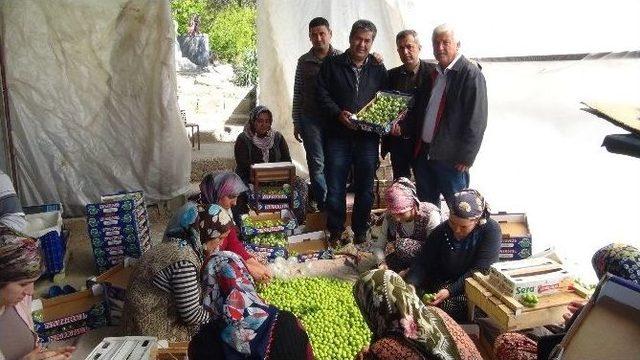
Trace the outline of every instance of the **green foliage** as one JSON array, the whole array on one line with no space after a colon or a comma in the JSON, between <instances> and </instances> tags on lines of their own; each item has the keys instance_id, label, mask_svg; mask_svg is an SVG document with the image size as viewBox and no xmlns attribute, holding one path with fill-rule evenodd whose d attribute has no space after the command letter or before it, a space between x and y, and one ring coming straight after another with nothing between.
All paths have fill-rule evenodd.
<instances>
[{"instance_id":1,"label":"green foliage","mask_svg":"<svg viewBox=\"0 0 640 360\"><path fill-rule=\"evenodd\" d=\"M221 60L234 64L241 64L246 56L245 53L256 48L256 8L248 7L228 6L217 15L210 32L208 32L212 49Z\"/></svg>"},{"instance_id":2,"label":"green foliage","mask_svg":"<svg viewBox=\"0 0 640 360\"><path fill-rule=\"evenodd\" d=\"M257 84L258 73L257 54L255 49L246 52L244 57L240 64L234 65L235 77L233 81L235 85L242 86L248 86Z\"/></svg>"},{"instance_id":3,"label":"green foliage","mask_svg":"<svg viewBox=\"0 0 640 360\"><path fill-rule=\"evenodd\" d=\"M211 51L222 61L232 64L236 73L234 81L237 85L246 86L256 84L258 71L256 49L256 13L255 0L171 0L171 6L175 19L178 23L178 34L184 34L188 32L189 24L193 16L197 15L200 19L199 32L208 34Z\"/></svg>"}]
</instances>

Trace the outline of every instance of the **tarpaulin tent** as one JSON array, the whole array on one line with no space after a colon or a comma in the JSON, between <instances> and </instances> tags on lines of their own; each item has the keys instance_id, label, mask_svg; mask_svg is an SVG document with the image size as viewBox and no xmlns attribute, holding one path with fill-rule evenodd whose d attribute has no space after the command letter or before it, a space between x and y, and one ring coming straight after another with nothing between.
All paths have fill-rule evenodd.
<instances>
[{"instance_id":1,"label":"tarpaulin tent","mask_svg":"<svg viewBox=\"0 0 640 360\"><path fill-rule=\"evenodd\" d=\"M395 34L408 27L417 30L422 40L422 58L432 59L430 40L431 32L436 25L447 22L457 27L463 54L480 60L487 81L489 104L489 122L482 147L471 173L471 186L483 191L494 210L524 211L528 213L533 232L534 251L554 246L587 275L594 276L587 263L591 253L600 246L617 241L640 245L640 226L636 204L640 199L640 168L636 159L614 156L599 146L604 136L618 129L581 111L581 101L590 100L613 101L640 105L640 60L637 52L640 48L640 24L636 18L640 10L640 3L632 0L617 0L610 2L545 0L527 3L462 1L456 2L374 0L368 1L258 0L258 52L260 68L259 102L273 108L277 128L286 136L295 160L304 168L304 151L292 137L291 102L296 59L310 48L306 25L315 16L325 16L333 27L333 45L342 50L348 48L348 34L353 21L362 18L372 20L379 29L372 49L382 53L388 68L398 66L400 62L395 50Z\"/></svg>"},{"instance_id":2,"label":"tarpaulin tent","mask_svg":"<svg viewBox=\"0 0 640 360\"><path fill-rule=\"evenodd\" d=\"M18 182L24 206L62 201L66 214L81 215L85 204L98 201L101 194L124 190L143 190L149 200L168 199L185 192L188 185L190 166L190 150L184 127L180 120L177 105L174 51L174 31L168 1L144 0L76 1L21 0L1 2L0 21L8 104Z\"/></svg>"}]
</instances>

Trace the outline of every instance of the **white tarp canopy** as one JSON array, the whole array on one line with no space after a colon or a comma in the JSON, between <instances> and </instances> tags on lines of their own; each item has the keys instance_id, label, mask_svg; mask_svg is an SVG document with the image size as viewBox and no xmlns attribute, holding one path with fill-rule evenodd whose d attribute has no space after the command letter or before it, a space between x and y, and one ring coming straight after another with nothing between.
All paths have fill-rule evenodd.
<instances>
[{"instance_id":1,"label":"white tarp canopy","mask_svg":"<svg viewBox=\"0 0 640 360\"><path fill-rule=\"evenodd\" d=\"M174 52L174 31L168 1L144 0L97 0L85 1L13 0L2 2L0 9L1 35L4 49L11 124L16 155L17 170L23 205L34 205L62 201L67 215L81 215L85 204L99 201L100 195L125 190L143 190L148 199L167 199L183 193L187 190L190 168L190 150L184 127L178 117Z\"/></svg>"},{"instance_id":2,"label":"white tarp canopy","mask_svg":"<svg viewBox=\"0 0 640 360\"><path fill-rule=\"evenodd\" d=\"M608 153L601 145L604 135L626 132L581 110L580 101L597 99L639 105L640 101L640 58L630 56L621 58L606 57L595 60L590 57L580 61L498 62L483 62L483 72L487 80L489 103L489 123L481 150L471 173L471 186L483 192L495 211L527 212L532 230L535 252L554 246L583 277L595 279L589 263L591 254L598 248L612 242L623 242L640 246L640 211L637 205L640 201L640 160ZM449 3L426 1L372 0L366 1L324 0L258 0L258 57L260 68L260 102L273 109L276 128L285 135L298 164L305 166L304 151L292 137L291 106L294 72L297 58L309 49L308 22L316 16L326 17L333 27L333 46L343 50L347 48L349 30L355 20L365 18L373 21L379 30L372 49L383 54L388 68L400 65L395 48L395 34L402 29L413 28L422 36L422 57L432 59L430 40L431 30L438 24L448 22L457 26L463 54L474 58L640 51L640 24L637 20L640 2L633 0L616 0L608 2L543 0L529 3L464 1Z\"/></svg>"}]
</instances>

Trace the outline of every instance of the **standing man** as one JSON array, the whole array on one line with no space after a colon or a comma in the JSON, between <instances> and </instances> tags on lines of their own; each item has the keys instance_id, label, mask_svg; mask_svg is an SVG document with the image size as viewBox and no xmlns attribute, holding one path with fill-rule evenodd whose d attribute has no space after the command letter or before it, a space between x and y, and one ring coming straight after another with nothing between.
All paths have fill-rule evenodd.
<instances>
[{"instance_id":1,"label":"standing man","mask_svg":"<svg viewBox=\"0 0 640 360\"><path fill-rule=\"evenodd\" d=\"M318 79L318 98L322 108L327 117L326 161L327 197L327 227L330 232L330 244L335 247L338 243L344 228L346 213L346 186L349 169L353 166L353 173L355 196L352 219L352 228L356 245L365 241L368 221L373 203L373 181L379 157L379 137L376 133L357 130L349 118L355 114L374 98L377 92L387 86L387 76L385 66L375 61L370 52L377 30L374 24L367 20L358 20L353 24L349 37L350 48L343 54L326 59L321 67Z\"/></svg>"},{"instance_id":2,"label":"standing man","mask_svg":"<svg viewBox=\"0 0 640 360\"><path fill-rule=\"evenodd\" d=\"M417 96L415 119L420 126L417 127L416 157L416 179L417 193L420 200L440 206L440 193L449 204L455 193L469 186L469 169L473 164L480 147L487 124L487 95L485 79L478 64L469 61L459 52L460 42L456 37L453 27L443 23L433 30L432 38L433 52L438 63L431 75L433 86L422 89Z\"/></svg>"},{"instance_id":3,"label":"standing man","mask_svg":"<svg viewBox=\"0 0 640 360\"><path fill-rule=\"evenodd\" d=\"M414 96L422 86L427 86L430 74L434 69L434 65L419 58L421 47L418 35L415 30L403 30L396 35L397 52L403 64L388 71L389 89ZM416 137L416 128L415 117L408 115L393 128L390 135L383 139L383 157L388 150L391 154L391 161L394 180L402 177L411 178L411 171L413 167L415 175L414 148Z\"/></svg>"},{"instance_id":4,"label":"standing man","mask_svg":"<svg viewBox=\"0 0 640 360\"><path fill-rule=\"evenodd\" d=\"M334 56L342 53L331 46L332 33L328 21L321 17L316 17L309 22L309 38L312 44L312 48L298 59L295 76L293 98L292 114L294 126L294 137L303 144L306 154L306 159L310 175L312 192L319 209L323 211L326 198L327 188L324 171L324 160L325 122L317 100L317 75L324 59L328 56Z\"/></svg>"}]
</instances>

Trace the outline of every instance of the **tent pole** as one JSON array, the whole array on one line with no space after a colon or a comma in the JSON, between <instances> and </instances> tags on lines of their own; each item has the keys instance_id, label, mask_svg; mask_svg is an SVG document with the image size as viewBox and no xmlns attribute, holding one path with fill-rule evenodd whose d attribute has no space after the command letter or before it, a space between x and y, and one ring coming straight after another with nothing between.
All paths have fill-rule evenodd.
<instances>
[{"instance_id":1,"label":"tent pole","mask_svg":"<svg viewBox=\"0 0 640 360\"><path fill-rule=\"evenodd\" d=\"M3 40L0 44L0 75L2 86L2 96L5 120L6 124L6 135L7 143L6 148L8 148L10 168L10 175L17 193L20 194L20 192L17 172L12 134L11 120L9 106L9 96L6 78L5 55L4 50L5 48Z\"/></svg>"}]
</instances>

